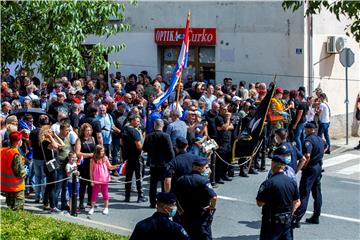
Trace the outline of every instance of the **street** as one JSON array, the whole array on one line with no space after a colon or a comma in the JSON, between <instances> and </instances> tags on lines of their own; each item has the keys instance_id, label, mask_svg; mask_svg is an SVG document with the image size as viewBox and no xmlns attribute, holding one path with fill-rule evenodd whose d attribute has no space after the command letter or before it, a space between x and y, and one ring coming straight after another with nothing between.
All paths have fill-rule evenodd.
<instances>
[{"instance_id":1,"label":"street","mask_svg":"<svg viewBox=\"0 0 360 240\"><path fill-rule=\"evenodd\" d=\"M340 149L329 155L325 155L324 164L324 171L322 181L323 207L319 225L305 224L305 218L311 215L313 199L309 201L308 212L302 220L301 228L294 231L295 239L360 239L360 165L359 151L348 149ZM256 206L255 199L259 185L265 179L267 172L245 178L235 177L232 182L227 182L216 189L219 198L213 224L213 235L214 239L228 240L233 239L258 239L260 230L261 218L261 208ZM37 213L103 229L125 235L130 235L133 228L138 221L151 215L155 210L148 208L150 203L136 204L136 193L133 193L131 203L124 203L124 185L120 183L115 183L109 187L110 198L109 215L101 215L102 203L98 201L99 207L91 217L84 213L77 217L73 217L67 214L47 214L41 210L41 205L32 204L32 200L27 200L26 208ZM148 179L144 180L147 195ZM270 160L266 160L269 168Z\"/></svg>"}]
</instances>

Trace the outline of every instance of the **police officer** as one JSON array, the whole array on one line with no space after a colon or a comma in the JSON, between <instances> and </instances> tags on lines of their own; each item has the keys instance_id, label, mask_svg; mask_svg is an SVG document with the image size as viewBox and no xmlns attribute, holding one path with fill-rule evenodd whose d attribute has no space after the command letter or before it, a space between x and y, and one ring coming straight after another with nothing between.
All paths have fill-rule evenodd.
<instances>
[{"instance_id":1,"label":"police officer","mask_svg":"<svg viewBox=\"0 0 360 240\"><path fill-rule=\"evenodd\" d=\"M301 219L304 215L306 211L310 194L311 191L314 201L314 211L312 217L306 219L306 222L314 224L319 224L319 218L322 204L321 183L320 183L322 175L322 166L323 156L326 149L326 144L323 139L315 134L316 130L316 125L313 123L307 123L305 126L305 134L307 135L305 139L303 149L303 153L305 157L305 160L300 162L298 168L300 170L302 170L302 174L299 187L300 195L301 205L295 214L293 225L294 228L299 228Z\"/></svg>"},{"instance_id":2,"label":"police officer","mask_svg":"<svg viewBox=\"0 0 360 240\"><path fill-rule=\"evenodd\" d=\"M274 150L274 154L283 158L285 164L286 164L284 168L284 174L295 181L295 182L297 181L296 176L296 174L294 170L290 165L291 163L291 159L290 150L286 145L282 145L280 146ZM273 173L271 169L270 170L268 174L268 179L272 177L274 173Z\"/></svg>"},{"instance_id":3,"label":"police officer","mask_svg":"<svg viewBox=\"0 0 360 240\"><path fill-rule=\"evenodd\" d=\"M216 205L217 196L212 188L209 180L210 170L207 158L198 157L193 163L192 171L190 174L180 177L176 184L175 192L179 201L179 205L183 211L181 216L183 225L185 229L193 240L212 239L211 226Z\"/></svg>"},{"instance_id":4,"label":"police officer","mask_svg":"<svg viewBox=\"0 0 360 240\"><path fill-rule=\"evenodd\" d=\"M180 177L187 174L191 174L192 168L193 161L198 157L195 155L187 152L188 142L185 137L178 137L176 140L176 154L175 158L170 161L167 167L167 169L165 175L164 188L165 192L175 192L175 184Z\"/></svg>"},{"instance_id":5,"label":"police officer","mask_svg":"<svg viewBox=\"0 0 360 240\"><path fill-rule=\"evenodd\" d=\"M272 159L271 168L273 173L272 177L263 182L260 186L256 199L257 205L262 208L262 221L260 235L260 240L275 239L293 239L293 233L291 223L292 216L300 204L299 193L296 182L284 174L284 170L286 163L286 159L275 154Z\"/></svg>"},{"instance_id":6,"label":"police officer","mask_svg":"<svg viewBox=\"0 0 360 240\"><path fill-rule=\"evenodd\" d=\"M157 194L157 211L150 217L143 220L136 224L135 228L129 240L138 240L149 239L166 240L170 239L181 240L185 240L190 239L184 228L179 224L174 222L169 219L175 215L177 210L176 203L177 200L175 195L172 193L166 193L162 192Z\"/></svg>"},{"instance_id":7,"label":"police officer","mask_svg":"<svg viewBox=\"0 0 360 240\"><path fill-rule=\"evenodd\" d=\"M298 172L297 167L298 166L297 162L305 160L304 156L303 155L294 145L287 141L287 130L284 128L280 128L275 131L275 142L278 144L277 149L277 154L275 151L274 154L280 155L285 154L289 154L291 159L289 164L288 164L295 172L296 173Z\"/></svg>"}]
</instances>

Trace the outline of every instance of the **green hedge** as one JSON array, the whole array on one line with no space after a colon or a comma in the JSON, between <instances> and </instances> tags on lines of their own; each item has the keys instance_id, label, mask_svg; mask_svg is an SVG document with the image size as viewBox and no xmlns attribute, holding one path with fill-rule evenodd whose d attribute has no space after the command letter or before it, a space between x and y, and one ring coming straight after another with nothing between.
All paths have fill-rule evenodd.
<instances>
[{"instance_id":1,"label":"green hedge","mask_svg":"<svg viewBox=\"0 0 360 240\"><path fill-rule=\"evenodd\" d=\"M48 217L41 216L32 214L32 213L24 211L15 212L7 209L1 209L1 234L0 239L20 240L37 239L59 239L66 240L64 239L89 240L125 240L129 238L123 237L119 235L87 227L77 224L70 223Z\"/></svg>"}]
</instances>

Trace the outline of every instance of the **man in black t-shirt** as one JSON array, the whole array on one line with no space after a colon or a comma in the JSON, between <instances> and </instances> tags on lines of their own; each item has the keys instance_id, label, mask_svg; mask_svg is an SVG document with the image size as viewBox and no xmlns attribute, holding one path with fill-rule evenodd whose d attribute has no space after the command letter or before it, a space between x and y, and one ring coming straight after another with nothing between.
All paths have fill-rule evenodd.
<instances>
[{"instance_id":1,"label":"man in black t-shirt","mask_svg":"<svg viewBox=\"0 0 360 240\"><path fill-rule=\"evenodd\" d=\"M136 115L132 115L129 119L130 119L130 125L123 130L121 141L123 148L127 150L123 152L124 156L123 155L124 159L127 159L127 164L125 170L126 180L125 189L125 202L130 202L130 198L131 188L132 183L131 182L134 171L136 178L136 183L138 194L138 203L143 202L147 202L147 198L144 197L142 188L141 177L142 179L141 172L141 167L140 156L143 145L142 141L141 134L137 128L140 123L140 117Z\"/></svg>"},{"instance_id":2,"label":"man in black t-shirt","mask_svg":"<svg viewBox=\"0 0 360 240\"><path fill-rule=\"evenodd\" d=\"M96 144L98 144L102 145L103 143L102 132L101 125L100 121L96 120L97 108L93 105L89 105L88 109L87 107L87 112L85 116L82 120L80 124L82 125L84 123L88 123L92 126L93 134L94 139L95 137Z\"/></svg>"},{"instance_id":3,"label":"man in black t-shirt","mask_svg":"<svg viewBox=\"0 0 360 240\"><path fill-rule=\"evenodd\" d=\"M54 119L57 119L57 116L59 112L64 112L68 115L70 111L68 106L69 105L64 102L65 100L65 94L64 92L61 92L57 93L57 101L56 101L49 106L48 114L49 113Z\"/></svg>"},{"instance_id":4,"label":"man in black t-shirt","mask_svg":"<svg viewBox=\"0 0 360 240\"><path fill-rule=\"evenodd\" d=\"M300 91L298 95L297 100L295 103L296 113L295 118L292 119L291 124L291 129L293 132L293 141L295 141L296 145L296 146L301 153L302 151L302 146L304 142L305 135L304 134L304 125L306 121L306 115L309 108L309 107L306 101L304 101L305 93L301 91Z\"/></svg>"}]
</instances>

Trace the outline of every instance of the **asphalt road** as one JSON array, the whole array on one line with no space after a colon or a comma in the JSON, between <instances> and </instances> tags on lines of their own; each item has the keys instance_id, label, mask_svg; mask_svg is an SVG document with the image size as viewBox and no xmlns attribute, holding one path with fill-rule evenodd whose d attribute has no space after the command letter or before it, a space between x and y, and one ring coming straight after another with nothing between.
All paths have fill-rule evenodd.
<instances>
[{"instance_id":1,"label":"asphalt road","mask_svg":"<svg viewBox=\"0 0 360 240\"><path fill-rule=\"evenodd\" d=\"M311 225L304 222L306 217L311 215L313 200L309 200L308 212L302 221L301 229L295 229L295 239L360 239L360 152L348 149L328 155L324 161L325 170L322 181L323 207L319 225ZM233 239L258 239L260 230L261 208L256 206L255 199L259 185L265 178L267 173L261 173L247 178L235 177L232 182L228 182L216 189L219 199L213 225L213 235L214 239L228 240ZM67 214L49 214L41 211L41 205L32 204L32 200L28 200L26 208L37 213L106 230L126 235L130 235L133 228L138 221L151 215L155 210L148 208L149 203L136 204L136 193L133 193L132 202L128 203L121 202L124 198L124 184L116 183L109 188L110 196L110 215L101 215L102 208L101 197L99 197L99 207L91 217L83 213L76 217L72 217ZM148 188L147 179L143 185Z\"/></svg>"}]
</instances>

